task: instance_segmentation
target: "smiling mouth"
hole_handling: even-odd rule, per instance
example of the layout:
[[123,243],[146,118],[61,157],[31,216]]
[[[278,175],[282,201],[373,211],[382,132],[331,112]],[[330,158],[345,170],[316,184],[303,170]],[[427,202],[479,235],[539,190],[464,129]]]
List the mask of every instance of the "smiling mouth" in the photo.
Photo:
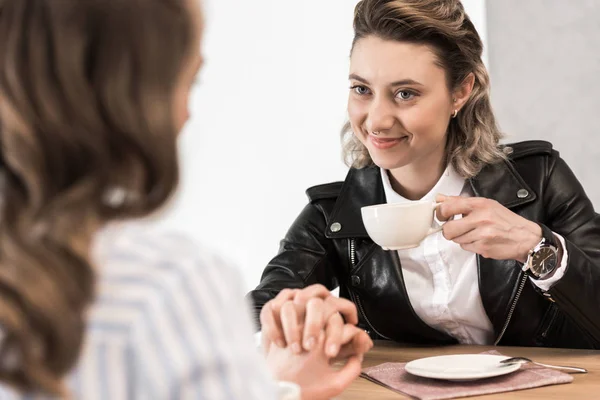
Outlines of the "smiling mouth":
[[408,138],[408,136],[404,136],[391,138],[388,138],[372,135],[369,136],[374,140],[382,142],[389,142],[402,140]]
[[369,135],[369,139],[374,146],[379,149],[388,149],[393,147],[408,140],[409,136],[404,136],[392,138],[386,138],[380,137],[373,135]]

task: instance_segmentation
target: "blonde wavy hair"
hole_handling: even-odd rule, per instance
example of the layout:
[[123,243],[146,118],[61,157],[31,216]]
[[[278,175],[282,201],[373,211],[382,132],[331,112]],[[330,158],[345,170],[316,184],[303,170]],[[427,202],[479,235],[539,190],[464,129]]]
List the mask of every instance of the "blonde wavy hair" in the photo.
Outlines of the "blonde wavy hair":
[[[489,77],[482,60],[483,43],[459,0],[362,0],[356,5],[354,15],[354,30],[355,34],[352,47],[362,38],[373,35],[383,39],[427,45],[434,51],[440,64],[446,72],[447,82],[450,91],[458,87],[471,72],[475,75],[474,86],[470,97],[456,118],[450,120],[446,150],[447,163],[451,163],[458,173],[467,178],[475,176],[485,165],[499,162],[506,157],[499,147],[499,141],[503,137],[497,126],[490,102],[489,87]],[[367,149],[355,136],[348,121],[342,130],[343,159],[349,167],[361,168],[374,164]]]
[[89,254],[94,233],[109,221],[145,216],[162,206],[177,186],[178,170],[176,143],[177,132],[172,105],[173,92],[185,59],[192,51],[193,27],[185,0],[0,0],[0,115],[1,131],[0,278],[0,382],[28,392],[65,396],[62,377],[76,364],[84,338],[85,313],[94,298],[95,273]]

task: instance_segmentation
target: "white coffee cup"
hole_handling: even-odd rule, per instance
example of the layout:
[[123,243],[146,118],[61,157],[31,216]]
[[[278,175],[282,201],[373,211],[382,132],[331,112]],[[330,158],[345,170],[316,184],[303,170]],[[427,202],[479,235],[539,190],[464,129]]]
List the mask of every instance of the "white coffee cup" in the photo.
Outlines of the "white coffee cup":
[[441,204],[428,200],[403,203],[396,203],[384,204],[362,207],[361,212],[364,225],[371,239],[385,250],[402,250],[417,247],[429,235],[441,231],[443,223],[436,222],[437,226],[433,226],[436,208]]

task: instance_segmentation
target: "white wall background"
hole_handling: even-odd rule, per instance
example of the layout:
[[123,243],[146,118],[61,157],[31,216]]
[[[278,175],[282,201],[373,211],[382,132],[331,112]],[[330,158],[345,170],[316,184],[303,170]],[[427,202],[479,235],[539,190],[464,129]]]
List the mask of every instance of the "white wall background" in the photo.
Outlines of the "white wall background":
[[[257,284],[264,266],[277,252],[279,242],[289,226],[306,203],[305,189],[312,185],[344,179],[346,171],[340,157],[339,132],[345,120],[349,50],[352,38],[352,14],[357,0],[204,0],[208,23],[205,35],[204,52],[207,61],[199,86],[193,94],[191,109],[193,115],[180,141],[183,172],[181,189],[173,204],[160,219],[160,225],[186,231],[198,240],[220,252],[240,267],[248,290]],[[463,0],[464,5],[485,39],[485,17],[484,0]]]
[[507,142],[531,139],[541,139],[550,141],[569,165],[595,205],[596,211],[600,211],[600,190],[598,175],[600,163],[600,77],[600,0],[590,0],[567,1],[561,0],[501,0],[488,3],[488,35],[491,48],[490,57],[493,104],[500,127],[507,135]]

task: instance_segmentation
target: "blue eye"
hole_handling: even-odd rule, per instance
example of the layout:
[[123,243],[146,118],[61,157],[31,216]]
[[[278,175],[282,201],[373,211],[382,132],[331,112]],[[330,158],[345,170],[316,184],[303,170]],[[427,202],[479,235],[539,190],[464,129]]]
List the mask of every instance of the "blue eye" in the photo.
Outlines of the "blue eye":
[[356,94],[361,95],[366,95],[370,93],[369,89],[367,87],[360,85],[354,85],[356,86],[351,86],[350,89],[354,91]]
[[404,90],[398,92],[396,97],[397,97],[403,100],[410,100],[416,95],[412,91]]

